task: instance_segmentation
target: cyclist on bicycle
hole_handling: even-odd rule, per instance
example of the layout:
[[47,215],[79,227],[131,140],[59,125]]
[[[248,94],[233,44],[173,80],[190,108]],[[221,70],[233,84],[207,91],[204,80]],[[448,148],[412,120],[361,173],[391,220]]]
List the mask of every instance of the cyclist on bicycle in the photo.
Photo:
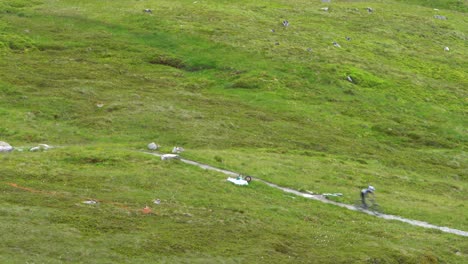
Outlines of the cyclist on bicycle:
[[366,202],[366,197],[370,194],[374,195],[375,189],[373,186],[369,186],[366,188],[361,190],[361,198],[362,204],[364,208],[367,208],[368,206]]

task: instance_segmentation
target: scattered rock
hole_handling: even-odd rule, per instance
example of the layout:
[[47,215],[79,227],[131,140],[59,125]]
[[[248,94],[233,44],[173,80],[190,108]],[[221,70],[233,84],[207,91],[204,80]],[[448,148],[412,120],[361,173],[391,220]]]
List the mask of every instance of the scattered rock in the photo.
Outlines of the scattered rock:
[[333,42],[333,45],[336,47],[341,48],[340,44],[336,43],[338,42]]
[[87,201],[83,201],[82,203],[87,204],[94,205],[98,203],[97,201],[93,200],[85,200]]
[[180,153],[184,151],[185,151],[183,147],[176,147],[178,146],[174,147],[172,150],[172,153]]
[[174,154],[165,154],[161,155],[161,160],[177,159],[181,158],[178,156],[180,155]]
[[159,205],[161,202],[161,200],[159,199],[157,199],[153,201],[153,203]]
[[372,13],[374,11],[373,8],[370,7],[366,7],[366,10],[370,13]]
[[312,48],[307,48],[308,53],[309,52],[312,52]]
[[152,142],[148,144],[147,147],[149,150],[155,150],[159,149],[160,146],[153,142]]
[[146,13],[152,13],[152,10],[150,9],[144,9],[143,11]]
[[95,105],[99,108],[101,108],[105,105],[102,103],[98,103]]
[[282,24],[284,27],[288,27],[289,25],[289,24],[288,20],[284,20],[282,23]]
[[435,15],[434,18],[441,20],[447,20],[447,17],[440,15]]
[[271,29],[271,32],[274,33],[276,31],[273,29]]
[[329,11],[329,7],[323,7],[325,8],[320,8],[320,10],[328,12]]
[[448,51],[446,52],[450,51],[449,47],[445,47],[444,50],[444,51]]
[[351,39],[351,38],[347,36],[344,38],[348,41],[352,40]]
[[347,76],[347,80],[352,83],[354,83],[353,78],[352,80],[351,76]]
[[39,144],[39,145],[30,149],[31,152],[42,151],[44,151],[52,148],[54,148],[46,144]]
[[14,149],[11,145],[6,142],[2,141],[0,141],[0,152],[10,152]]

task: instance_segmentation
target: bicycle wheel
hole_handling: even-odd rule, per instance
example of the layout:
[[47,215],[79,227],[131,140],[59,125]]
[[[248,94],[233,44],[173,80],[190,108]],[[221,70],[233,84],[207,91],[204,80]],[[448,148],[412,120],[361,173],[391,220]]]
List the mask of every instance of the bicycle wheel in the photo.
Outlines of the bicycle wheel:
[[354,205],[355,208],[360,209],[366,209],[366,207],[362,202],[362,200],[358,199],[360,200],[356,200],[353,205]]
[[376,213],[381,213],[381,209],[379,204],[374,202],[375,203],[373,203],[369,206],[368,210]]

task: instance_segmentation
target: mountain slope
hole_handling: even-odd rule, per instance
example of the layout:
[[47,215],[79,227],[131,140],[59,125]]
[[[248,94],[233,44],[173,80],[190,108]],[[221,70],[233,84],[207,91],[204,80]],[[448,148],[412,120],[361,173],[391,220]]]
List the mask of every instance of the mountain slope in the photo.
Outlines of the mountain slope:
[[[145,191],[138,184],[122,198],[108,194],[106,200],[126,200],[141,207],[153,198],[159,175],[184,176],[188,180],[172,186],[170,181],[161,183],[164,188],[184,189],[183,193],[199,197],[214,190],[225,190],[218,205],[195,199],[183,201],[183,208],[221,207],[230,200],[238,201],[251,190],[265,199],[253,206],[244,201],[244,210],[229,204],[232,219],[238,217],[237,210],[246,211],[248,225],[263,231],[241,238],[252,248],[242,254],[234,238],[219,246],[195,247],[195,241],[213,229],[213,240],[222,241],[233,225],[200,228],[200,233],[189,231],[190,223],[169,242],[178,244],[182,235],[190,237],[180,250],[161,249],[154,255],[166,255],[172,263],[181,261],[173,258],[205,258],[192,252],[205,252],[208,258],[240,256],[239,262],[264,262],[254,250],[262,238],[272,243],[258,247],[261,252],[275,251],[287,260],[289,251],[293,252],[296,262],[310,262],[311,237],[319,237],[321,232],[333,232],[339,246],[333,250],[325,246],[313,254],[317,263],[355,261],[405,262],[464,262],[468,253],[462,239],[374,219],[301,200],[298,207],[286,205],[284,195],[260,185],[231,194],[233,187],[220,182],[224,176],[208,174],[174,163],[166,164],[132,153],[154,140],[168,152],[175,144],[187,148],[184,156],[251,175],[292,188],[317,192],[342,192],[342,202],[354,203],[361,187],[371,184],[377,187],[378,199],[386,212],[432,223],[467,230],[466,117],[467,78],[466,41],[466,1],[334,1],[330,4],[313,1],[88,1],[16,0],[0,3],[0,139],[18,147],[30,147],[41,142],[64,147],[39,154],[17,152],[1,157],[5,172],[4,181],[58,191],[63,188],[59,183],[66,180],[70,197],[56,197],[53,203],[34,192],[27,195],[28,201],[16,200],[18,190],[8,185],[2,185],[5,213],[14,205],[21,212],[29,202],[43,215],[50,209],[68,219],[63,225],[80,230],[69,243],[81,241],[80,221],[71,216],[76,208],[64,209],[84,191],[77,187],[89,182],[87,191],[99,196],[99,181],[77,172],[84,166],[90,166],[86,171],[109,183],[109,189],[126,188],[127,180],[113,181],[113,166],[122,166],[122,172],[148,184]],[[347,238],[364,234],[371,243],[364,248],[346,247],[355,243]],[[205,182],[195,191],[185,189],[192,173]],[[92,236],[113,243],[114,238],[102,235],[102,226],[91,226]],[[117,226],[131,225],[123,215],[118,225],[107,227],[111,232],[122,235]],[[212,224],[223,218],[222,213],[214,220],[204,213],[196,220]],[[59,228],[53,233],[59,236],[61,222],[54,218],[44,218],[44,222]],[[170,213],[162,227],[166,230],[178,228],[167,222],[178,218]],[[8,217],[12,222],[34,216],[19,213]],[[349,224],[348,235],[335,233],[344,223]],[[315,229],[314,223],[333,221],[323,229]],[[136,221],[147,228],[152,220],[144,217]],[[334,259],[326,250],[343,252]],[[85,209],[83,217],[93,217],[94,211]],[[7,247],[1,249],[14,259],[15,254]],[[283,221],[298,227],[289,238],[290,226]],[[397,245],[404,238],[409,251]],[[377,233],[391,240],[388,244],[382,242]],[[120,154],[113,160],[109,158],[114,150]],[[264,206],[276,207],[265,214]],[[317,216],[305,213],[312,207]],[[273,232],[275,228],[284,230],[280,235]],[[104,215],[98,215],[100,221],[108,221]],[[370,225],[369,230],[360,227],[364,223]],[[136,234],[131,239],[139,239],[143,234]],[[439,248],[450,243],[454,248]],[[211,178],[218,179],[213,187]]]

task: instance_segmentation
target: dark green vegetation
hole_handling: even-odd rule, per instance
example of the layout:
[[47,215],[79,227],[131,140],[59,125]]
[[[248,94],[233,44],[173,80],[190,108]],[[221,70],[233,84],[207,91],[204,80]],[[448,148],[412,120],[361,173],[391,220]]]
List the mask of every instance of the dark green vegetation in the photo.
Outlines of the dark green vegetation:
[[[468,231],[466,102],[468,82],[466,1],[333,1],[328,12],[321,11],[321,1],[185,1],[181,0],[141,1],[14,0],[0,2],[0,139],[18,147],[44,143],[62,147],[39,153],[19,152],[1,155],[0,212],[2,239],[0,258],[1,263],[51,263],[72,262],[95,263],[402,263],[466,263],[468,256],[467,238],[383,220],[288,195],[259,183],[241,189],[224,182],[225,176],[174,162],[164,163],[154,157],[136,152],[154,140],[168,152],[175,144],[187,148],[183,156],[301,190],[344,193],[341,202],[354,203],[360,189],[370,183],[377,188],[378,199],[384,212]],[[102,201],[96,206],[81,204],[87,198]],[[153,207],[153,214],[145,215],[139,211],[146,205]],[[159,207],[151,203],[156,197],[163,201]],[[286,18],[291,24],[286,29],[280,24]],[[435,15],[446,16],[447,20],[435,19]],[[336,40],[342,48],[331,45]]]

